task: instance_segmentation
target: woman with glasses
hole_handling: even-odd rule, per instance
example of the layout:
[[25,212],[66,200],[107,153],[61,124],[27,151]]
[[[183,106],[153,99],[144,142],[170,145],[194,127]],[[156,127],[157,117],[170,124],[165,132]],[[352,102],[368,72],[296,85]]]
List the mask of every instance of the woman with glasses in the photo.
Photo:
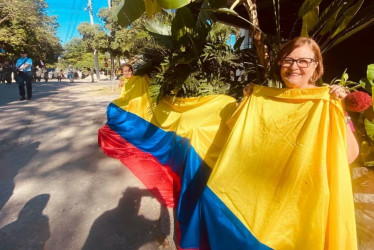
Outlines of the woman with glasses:
[[125,91],[124,85],[125,85],[127,81],[131,78],[133,73],[133,69],[132,65],[128,63],[125,63],[121,65],[122,71],[122,77],[121,75],[120,80],[119,87],[121,91],[121,96],[124,95]]
[[[323,66],[323,61],[319,46],[315,41],[309,38],[299,37],[290,41],[283,46],[278,56],[278,65],[277,70],[287,88],[296,88],[300,89],[305,88],[312,88],[316,87],[315,82],[322,76],[324,71]],[[346,117],[347,125],[347,145],[348,149],[347,152],[348,162],[351,163],[355,160],[359,152],[359,147],[356,139],[352,131],[349,116]],[[332,85],[330,88],[330,92],[333,97],[344,100],[348,94],[342,86],[336,85]]]
[[[348,123],[342,101],[347,95],[344,89],[338,86],[326,87],[317,87],[315,83],[323,74],[323,62],[320,49],[316,42],[309,38],[298,37],[286,43],[279,52],[275,71],[277,78],[283,82],[286,88],[272,88],[256,85],[249,85],[245,92],[246,96],[234,115],[227,123],[232,129],[223,149],[213,169],[203,193],[199,210],[201,217],[203,231],[207,238],[211,249],[321,249],[357,249],[357,243],[354,205],[349,164],[358,156],[358,144]],[[188,229],[192,225],[182,225]]]
[[[324,74],[322,54],[318,45],[313,39],[302,37],[297,37],[283,45],[277,57],[275,71],[275,78],[283,82],[286,88],[297,89],[316,88],[315,82]],[[356,139],[352,131],[352,124],[349,116],[346,116],[347,126],[347,148],[348,146],[347,154],[349,163],[351,163],[357,158],[359,151],[359,147]],[[330,88],[330,93],[333,98],[344,100],[348,93],[342,86],[336,85],[332,85]],[[250,95],[253,89],[253,85],[248,85],[244,90],[244,94]]]

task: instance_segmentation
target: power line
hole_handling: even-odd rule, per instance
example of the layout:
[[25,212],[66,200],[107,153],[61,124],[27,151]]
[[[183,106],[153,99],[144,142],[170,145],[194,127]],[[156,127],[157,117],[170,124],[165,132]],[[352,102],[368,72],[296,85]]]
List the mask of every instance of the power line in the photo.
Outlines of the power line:
[[[78,20],[79,14],[80,16],[79,12],[77,12],[77,13],[74,26],[72,27],[74,27],[69,38],[69,40],[71,40],[77,27]],[[83,6],[84,0],[80,0],[80,3],[78,11],[83,9]]]
[[69,34],[72,22],[72,18],[74,13],[75,6],[75,2],[77,1],[73,1],[73,5],[72,10],[70,15],[70,19],[69,23],[68,32],[66,33],[66,37],[64,43],[66,42]]

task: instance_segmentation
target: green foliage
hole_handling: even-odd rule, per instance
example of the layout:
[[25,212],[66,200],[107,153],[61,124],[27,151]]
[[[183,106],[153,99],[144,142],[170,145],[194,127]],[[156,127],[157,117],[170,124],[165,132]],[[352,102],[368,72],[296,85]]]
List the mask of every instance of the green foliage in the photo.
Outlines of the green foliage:
[[[175,95],[179,97],[188,97],[212,94],[228,94],[238,98],[242,95],[242,88],[245,83],[241,78],[235,77],[236,70],[242,70],[247,76],[255,70],[245,72],[243,68],[251,69],[251,64],[245,63],[244,52],[235,52],[226,42],[231,34],[235,34],[236,30],[233,28],[223,24],[215,23],[205,39],[198,42],[199,46],[194,46],[191,44],[186,44],[182,39],[174,39],[173,46],[166,48],[166,55],[152,78],[152,84],[158,86],[159,93],[153,92],[153,94],[157,94],[157,100],[166,95]],[[196,39],[194,35],[189,34],[187,39]],[[201,52],[194,52],[201,47]]]
[[319,42],[322,52],[324,53],[356,33],[374,23],[374,3],[368,6],[366,10],[360,10],[365,0],[334,0],[323,10],[319,16],[317,7],[318,8],[321,1],[317,0],[306,0],[300,9],[299,16],[303,21],[303,29],[301,34],[304,36],[310,36]]
[[80,34],[83,38],[84,43],[87,51],[89,51],[93,52],[95,48],[96,49],[105,52],[108,46],[108,37],[105,31],[98,25],[92,25],[87,22],[83,22],[78,26],[78,30]]
[[[64,48],[64,52],[61,57],[59,63],[59,67],[66,68],[70,63],[76,69],[81,69],[81,70],[93,67],[94,63],[94,58],[92,52],[88,52],[86,48],[86,43],[80,38],[73,38],[69,43],[65,44]],[[106,55],[100,52],[98,56],[99,65],[99,69],[103,70],[105,66],[104,67],[104,63]]]
[[13,60],[19,57],[19,52],[23,49],[28,49],[30,58],[31,57],[35,59],[33,60],[42,59],[48,62],[57,61],[57,57],[62,51],[62,47],[59,40],[56,35],[56,30],[58,26],[56,21],[56,17],[48,17],[45,12],[47,7],[45,0],[14,0],[12,1],[3,1],[0,5],[0,45],[4,47],[7,52],[7,58]]
[[365,89],[368,93],[372,94],[372,90],[374,87],[374,64],[371,64],[367,66],[367,76],[360,79],[359,82],[350,81],[348,80],[349,76],[345,69],[340,79],[333,79],[330,84],[337,84],[341,85],[345,87],[350,91],[354,91],[360,88]]
[[[355,120],[356,128],[356,134],[358,134],[357,138],[361,139],[361,146],[360,150],[361,158],[365,166],[374,166],[374,111],[372,106],[367,109]],[[332,81],[332,84],[339,84],[347,88],[351,91],[355,91],[358,89],[364,89],[371,94],[373,88],[374,68],[374,64],[367,65],[367,76],[362,78],[361,78],[359,82],[349,81],[348,78],[349,78],[348,73],[344,71],[340,79],[336,79]]]
[[117,22],[122,26],[125,27],[127,26],[137,19],[142,16],[142,15],[145,11],[145,7],[144,2],[143,0],[134,1],[122,0],[119,4],[115,10],[114,14],[113,12],[114,20]]
[[116,22],[123,27],[126,27],[136,20],[142,16],[144,12],[148,12],[148,17],[150,17],[161,10],[161,8],[168,9],[177,9],[181,8],[185,6],[191,2],[191,0],[135,0],[137,1],[131,0],[122,0],[118,5],[113,13],[113,17]]
[[[256,11],[256,3],[249,1],[205,0],[193,1],[165,0],[122,0],[114,13],[120,25],[125,26],[127,30],[131,30],[142,13],[147,13],[148,17],[154,16],[161,8],[165,9],[173,5],[175,15],[170,15],[171,25],[162,21],[145,21],[145,26],[157,46],[153,48],[157,55],[155,59],[146,60],[146,65],[137,72],[151,72],[155,79],[153,84],[159,84],[160,96],[167,94],[186,96],[205,94],[208,89],[220,92],[214,88],[224,82],[229,86],[221,86],[225,93],[238,93],[242,90],[238,87],[246,83],[243,79],[271,86],[281,86],[281,84],[272,79],[271,67],[282,42],[286,41],[294,36],[300,35],[314,37],[321,45],[322,51],[325,52],[352,35],[374,23],[374,4],[366,11],[361,9],[364,0],[335,0],[328,4],[325,9],[321,9],[321,4],[328,0],[304,0],[300,7],[294,27],[289,34],[280,33],[280,1],[272,1],[275,16],[276,34],[265,34],[261,31]],[[214,40],[215,32],[210,32],[214,26],[218,35],[219,33],[215,24],[221,20],[233,26],[247,27],[253,34],[252,41],[256,41],[252,45],[255,49],[240,51],[239,48],[243,38],[233,48],[229,48],[224,39]],[[352,88],[357,88],[364,85],[358,85],[343,78],[340,83]],[[236,11],[235,4],[240,5],[246,9],[248,16]],[[130,10],[135,6],[139,7],[136,15]],[[241,77],[234,77],[236,69],[241,72]],[[301,30],[295,30],[298,26],[302,20]],[[232,34],[237,32],[228,30],[226,34]],[[197,87],[200,81],[202,88]],[[207,88],[206,83],[212,87]],[[165,59],[160,59],[163,55]]]

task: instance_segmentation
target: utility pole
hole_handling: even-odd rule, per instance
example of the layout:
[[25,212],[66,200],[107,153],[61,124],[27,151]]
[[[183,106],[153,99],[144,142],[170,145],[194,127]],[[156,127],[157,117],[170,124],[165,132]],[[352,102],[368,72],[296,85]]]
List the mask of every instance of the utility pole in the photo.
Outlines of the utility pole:
[[[100,74],[98,64],[98,56],[97,51],[94,47],[94,59],[96,75],[98,80],[100,80]],[[88,4],[89,12],[90,17],[91,25],[94,25],[93,17],[93,13],[91,0],[88,0]]]
[[[110,51],[110,55],[111,69],[111,74],[110,79],[113,80],[115,74],[114,73],[114,59],[112,51]],[[112,0],[108,0],[108,8],[111,9],[112,7]],[[114,31],[113,33],[113,28],[111,28],[110,33],[110,42],[111,40],[112,39],[114,34],[113,35]]]

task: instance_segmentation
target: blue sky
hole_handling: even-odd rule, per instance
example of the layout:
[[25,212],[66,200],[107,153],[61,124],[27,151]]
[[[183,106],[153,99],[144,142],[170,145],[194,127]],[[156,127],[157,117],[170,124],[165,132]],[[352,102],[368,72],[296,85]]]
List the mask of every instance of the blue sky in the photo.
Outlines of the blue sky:
[[[59,25],[57,34],[60,39],[62,44],[68,42],[75,37],[79,37],[79,32],[78,34],[77,28],[81,22],[90,22],[89,12],[84,10],[87,6],[89,0],[46,0],[47,4],[48,4],[47,15],[52,16],[57,16]],[[97,24],[101,23],[101,21],[97,16],[99,9],[103,7],[108,7],[108,0],[91,0],[93,8],[94,19],[94,23]]]

